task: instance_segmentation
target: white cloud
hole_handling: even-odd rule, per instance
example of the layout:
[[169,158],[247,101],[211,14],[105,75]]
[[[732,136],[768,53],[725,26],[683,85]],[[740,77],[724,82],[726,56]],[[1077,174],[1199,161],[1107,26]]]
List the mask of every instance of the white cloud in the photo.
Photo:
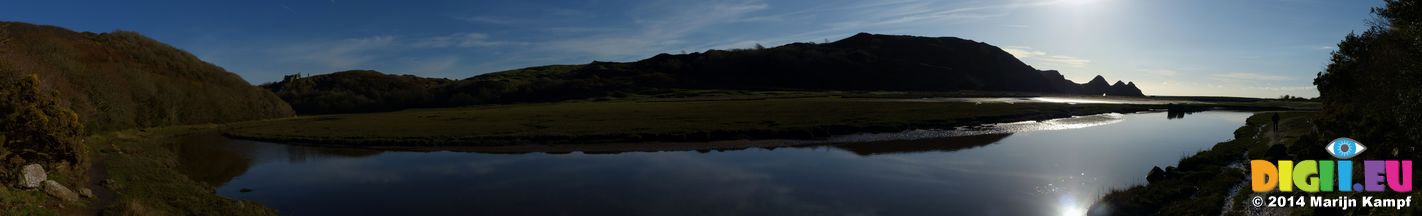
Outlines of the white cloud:
[[1015,57],[1021,59],[1026,59],[1046,55],[1046,53],[1042,51],[1034,50],[1029,47],[1021,46],[1009,46],[1001,48]]
[[1053,55],[1040,58],[1036,58],[1036,60],[1046,62],[1050,64],[1063,65],[1075,68],[1081,68],[1086,66],[1091,60],[1069,56],[1057,55]]
[[1025,46],[1007,46],[1002,49],[1020,60],[1037,62],[1053,66],[1063,66],[1075,68],[1080,68],[1084,67],[1091,62],[1091,60],[1077,57],[1061,55],[1049,55],[1047,52],[1033,49]]

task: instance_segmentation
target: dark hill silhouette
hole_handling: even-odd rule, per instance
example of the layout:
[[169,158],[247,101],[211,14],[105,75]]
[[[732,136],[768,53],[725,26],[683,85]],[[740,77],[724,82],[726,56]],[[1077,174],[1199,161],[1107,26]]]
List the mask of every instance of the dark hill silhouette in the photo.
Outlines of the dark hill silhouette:
[[860,33],[851,37],[827,44],[795,43],[773,48],[724,51],[716,50],[681,55],[661,54],[648,59],[630,63],[595,62],[569,74],[570,78],[609,78],[630,77],[638,80],[635,84],[646,86],[690,88],[753,89],[869,90],[947,91],[968,90],[1032,92],[1144,96],[1137,90],[1110,91],[1109,86],[1100,88],[1088,87],[1084,90],[1055,71],[1041,71],[1027,65],[1000,48],[984,43],[952,37],[921,37]]
[[270,90],[289,103],[296,112],[307,114],[389,111],[412,107],[426,107],[436,104],[434,88],[454,81],[448,79],[424,78],[411,75],[390,75],[368,70],[351,70],[322,75],[307,77],[298,74],[286,76],[281,82],[261,85]]
[[133,32],[121,31],[106,33],[76,32],[58,27],[12,22],[0,22],[0,80],[14,80],[30,74],[36,74],[45,90],[57,92],[62,104],[73,110],[90,131],[103,131],[128,128],[228,122],[290,116],[294,113],[286,104],[269,92],[253,86],[236,75],[183,51]]
[[[686,54],[659,54],[647,59],[628,63],[594,62],[584,65],[557,65],[536,67],[486,74],[437,86],[421,85],[406,85],[418,89],[410,92],[429,92],[435,99],[411,104],[395,101],[368,101],[363,103],[382,104],[379,109],[353,110],[347,109],[311,110],[304,107],[322,107],[310,103],[351,104],[343,101],[381,100],[365,94],[330,93],[325,95],[349,95],[354,98],[331,98],[315,100],[292,100],[286,86],[296,84],[290,79],[262,86],[279,93],[302,114],[398,109],[394,104],[403,104],[407,107],[431,107],[497,103],[549,101],[620,94],[625,92],[656,88],[763,90],[883,90],[906,91],[952,91],[967,90],[1099,95],[1144,96],[1133,84],[1110,85],[1101,75],[1083,85],[1065,79],[1058,71],[1034,69],[1000,48],[985,43],[952,37],[920,37],[861,33],[842,40],[826,44],[794,43],[772,48],[717,50]],[[365,76],[365,78],[394,78],[399,76]]]

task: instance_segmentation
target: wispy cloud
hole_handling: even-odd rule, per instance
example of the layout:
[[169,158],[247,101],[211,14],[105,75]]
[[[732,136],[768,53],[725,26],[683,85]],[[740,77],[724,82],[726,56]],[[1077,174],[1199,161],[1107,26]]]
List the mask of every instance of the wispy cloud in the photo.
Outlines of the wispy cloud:
[[1017,58],[1022,59],[1026,59],[1046,55],[1046,52],[1031,49],[1030,47],[1020,46],[1009,46],[1007,47],[1003,47],[1002,49]]
[[490,39],[490,35],[479,33],[457,33],[452,35],[424,38],[413,42],[409,45],[416,48],[434,48],[457,47],[467,48],[476,47],[489,47],[502,45],[521,44],[525,44],[522,42],[495,41]]
[[410,73],[425,76],[433,76],[447,71],[458,65],[460,58],[456,56],[440,56],[438,57],[427,58],[409,59],[404,61],[406,68],[400,73]]
[[1051,55],[1044,51],[1037,50],[1024,46],[1010,46],[1002,48],[1002,49],[1017,58],[1024,61],[1029,61],[1046,64],[1052,66],[1063,66],[1075,68],[1080,68],[1084,67],[1091,62],[1091,60],[1077,57],[1061,55]]
[[857,29],[867,27],[878,27],[904,24],[934,22],[958,22],[990,19],[1012,15],[1017,9],[1062,4],[1062,1],[992,1],[952,4],[936,1],[906,0],[857,4],[839,8],[833,8],[829,10],[844,10],[855,14],[851,16],[858,18],[831,24],[832,28],[849,29]]
[[290,13],[295,14],[297,14],[297,11],[296,11],[288,5],[279,3],[278,5],[282,8]]
[[450,55],[435,57],[420,57],[416,58],[404,57],[421,49],[444,48],[481,48],[499,46],[520,45],[527,44],[523,42],[495,41],[489,35],[478,33],[458,33],[442,36],[413,38],[384,35],[342,39],[325,41],[309,41],[268,49],[266,55],[287,63],[299,63],[306,64],[313,63],[315,67],[289,68],[301,70],[327,71],[388,66],[395,66],[393,73],[429,74],[443,72],[459,66],[460,58]]
[[391,48],[396,45],[396,36],[373,36],[367,37],[346,39],[326,42],[303,43],[291,46],[272,49],[271,54],[284,57],[291,60],[316,62],[328,68],[349,68],[363,64],[377,57],[371,51]]
[[1075,68],[1080,68],[1084,67],[1091,62],[1091,60],[1069,56],[1055,55],[1040,58],[1036,58],[1036,60],[1046,62],[1050,64],[1063,65]]
[[1245,88],[1256,89],[1270,91],[1299,91],[1316,90],[1316,86],[1308,86],[1250,86]]
[[473,23],[511,26],[520,25],[542,24],[549,22],[571,21],[580,20],[596,17],[596,15],[588,11],[560,8],[552,8],[548,9],[542,9],[519,14],[523,16],[506,16],[484,15],[456,15],[448,17],[455,20]]
[[1211,78],[1214,79],[1224,81],[1281,81],[1292,80],[1292,78],[1283,76],[1272,75],[1256,73],[1251,73],[1237,72],[1235,73],[1224,73],[1211,75]]
[[767,3],[756,1],[741,1],[729,2],[708,1],[688,4],[684,3],[652,4],[638,10],[648,14],[641,15],[633,23],[637,24],[637,28],[626,32],[609,33],[570,38],[549,42],[547,48],[590,54],[598,58],[625,57],[629,55],[646,55],[650,53],[663,52],[678,48],[684,44],[688,35],[712,26],[733,22],[740,20],[748,14],[770,8]]
[[504,18],[499,18],[483,16],[453,16],[450,18],[457,20],[476,23],[480,23],[500,25],[508,25],[523,24],[528,22],[523,20]]
[[1143,70],[1143,72],[1159,76],[1174,76],[1178,74],[1178,72],[1174,70],[1164,69],[1145,69],[1147,70]]

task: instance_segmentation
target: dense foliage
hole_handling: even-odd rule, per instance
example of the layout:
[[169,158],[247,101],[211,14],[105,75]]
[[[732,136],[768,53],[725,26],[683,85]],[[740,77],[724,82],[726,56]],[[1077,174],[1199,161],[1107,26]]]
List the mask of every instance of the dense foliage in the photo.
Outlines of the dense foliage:
[[80,159],[78,152],[81,146],[77,137],[82,134],[83,128],[76,113],[59,104],[59,100],[53,92],[44,89],[36,75],[30,75],[22,79],[5,81],[0,87],[0,159],[7,163],[0,172],[11,167],[34,162],[57,162],[64,161],[76,164]]
[[294,115],[288,106],[273,94],[253,86],[234,74],[199,59],[191,54],[133,32],[119,31],[104,33],[75,32],[58,27],[9,22],[0,22],[0,78],[10,79],[34,73],[51,90],[58,92],[59,104],[73,110],[87,127],[95,132],[140,127],[228,122],[288,116]]
[[[1320,148],[1332,139],[1339,137],[1350,137],[1365,143],[1369,150],[1352,160],[1417,158],[1416,146],[1422,139],[1422,68],[1422,20],[1422,0],[1385,0],[1385,6],[1372,11],[1379,17],[1368,30],[1360,34],[1348,34],[1338,45],[1325,71],[1319,73],[1314,81],[1321,95],[1316,99],[1304,99],[1285,95],[1281,100],[1316,100],[1322,102],[1322,113],[1303,113],[1259,114],[1250,118],[1245,126],[1236,131],[1235,139],[1219,144],[1208,150],[1182,160],[1174,173],[1166,171],[1164,180],[1109,193],[1093,206],[1091,214],[1128,215],[1156,214],[1165,215],[1207,215],[1221,214],[1220,210],[1232,210],[1224,215],[1250,212],[1251,207],[1238,205],[1251,195],[1247,191],[1233,194],[1220,193],[1237,187],[1240,182],[1248,182],[1246,173],[1229,165],[1240,160],[1240,154],[1245,152],[1244,159],[1282,160],[1309,160],[1333,158]],[[1416,214],[1413,208],[1296,208],[1288,211],[1295,215],[1403,215]],[[1407,193],[1383,193],[1374,195],[1389,198],[1412,197],[1420,192]],[[1217,208],[1220,203],[1236,203],[1232,209]]]
[[1326,133],[1323,137],[1351,137],[1366,143],[1370,150],[1411,157],[1416,157],[1416,145],[1422,142],[1422,1],[1412,0],[1387,0],[1385,7],[1373,9],[1378,18],[1368,30],[1360,34],[1349,34],[1338,45],[1326,70],[1318,74],[1314,82],[1320,92],[1320,99],[1324,109],[1319,128]]
[[290,76],[284,81],[262,85],[278,94],[302,114],[384,111],[416,107],[442,107],[494,103],[537,102],[608,96],[618,96],[655,89],[811,90],[866,90],[945,91],[970,90],[1108,95],[1144,96],[1134,83],[1109,83],[1101,76],[1085,84],[1078,84],[1066,79],[1056,71],[1034,69],[999,48],[985,43],[950,37],[927,37],[862,34],[827,44],[797,43],[777,47],[733,50],[710,50],[706,52],[676,55],[664,54],[630,63],[594,62],[584,65],[550,65],[486,74],[456,81],[379,74],[371,71],[345,72],[307,77]]
[[408,75],[388,75],[373,71],[355,70],[316,76],[306,77],[299,75],[289,75],[282,82],[264,84],[261,86],[270,90],[289,103],[296,112],[306,114],[390,111],[408,107],[421,107],[430,106],[439,102],[435,100],[433,88],[452,81],[445,79],[424,78]]

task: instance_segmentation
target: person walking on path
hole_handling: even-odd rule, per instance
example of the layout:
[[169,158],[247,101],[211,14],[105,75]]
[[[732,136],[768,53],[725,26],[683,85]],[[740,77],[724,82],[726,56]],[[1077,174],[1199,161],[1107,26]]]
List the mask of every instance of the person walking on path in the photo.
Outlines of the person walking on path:
[[1280,117],[1278,113],[1277,112],[1272,114],[1272,122],[1273,122],[1272,126],[1273,128],[1272,129],[1274,133],[1277,133],[1279,121],[1280,121]]

